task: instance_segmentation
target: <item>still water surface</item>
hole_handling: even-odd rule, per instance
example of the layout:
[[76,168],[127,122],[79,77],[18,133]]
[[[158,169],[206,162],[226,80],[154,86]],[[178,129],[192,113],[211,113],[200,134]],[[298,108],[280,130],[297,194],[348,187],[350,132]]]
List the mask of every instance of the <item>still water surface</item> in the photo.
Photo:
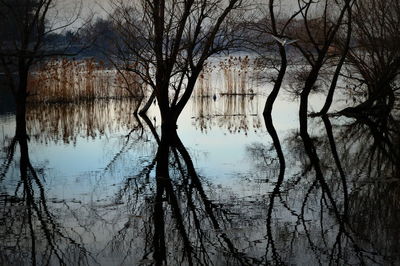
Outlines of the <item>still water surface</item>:
[[[155,170],[160,124],[156,103],[152,106],[146,118],[132,115],[136,102],[132,100],[102,100],[77,104],[30,104],[27,113],[27,129],[29,133],[28,154],[33,170],[24,177],[21,171],[23,162],[20,149],[16,148],[9,163],[8,147],[12,142],[15,132],[15,120],[12,109],[2,111],[0,115],[1,166],[0,181],[0,260],[2,265],[59,265],[151,265],[155,264],[182,265],[329,265],[387,265],[400,263],[400,237],[399,134],[392,130],[398,124],[388,118],[377,121],[369,121],[335,117],[328,120],[309,118],[309,132],[317,157],[308,156],[298,129],[298,103],[285,94],[281,95],[275,105],[273,118],[286,163],[283,182],[277,180],[281,170],[274,144],[266,128],[262,112],[266,96],[262,93],[254,96],[193,97],[178,122],[177,139],[168,163],[170,178],[156,177]],[[312,105],[316,110],[321,105],[318,94],[312,100]],[[316,164],[322,169],[322,176],[315,173]]]

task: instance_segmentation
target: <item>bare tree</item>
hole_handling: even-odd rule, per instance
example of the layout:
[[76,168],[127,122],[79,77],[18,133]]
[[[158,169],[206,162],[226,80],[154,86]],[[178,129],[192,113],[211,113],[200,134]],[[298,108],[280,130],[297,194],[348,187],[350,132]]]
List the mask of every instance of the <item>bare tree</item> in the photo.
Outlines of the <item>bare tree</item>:
[[[46,37],[55,31],[59,31],[71,25],[77,20],[79,12],[63,23],[57,25],[56,21],[49,21],[49,15],[51,10],[56,8],[56,0],[0,0],[0,67],[0,71],[5,74],[7,84],[11,89],[15,97],[16,105],[16,119],[21,122],[16,124],[25,128],[26,101],[29,93],[27,88],[28,82],[28,75],[31,69],[37,62],[46,57],[63,54],[66,51],[59,49],[50,49],[46,44]],[[26,136],[15,136],[19,139],[26,138]],[[17,133],[25,131],[17,129]],[[76,10],[81,10],[78,6]]]
[[[264,115],[271,114],[274,101],[275,101],[279,93],[288,65],[287,44],[278,40],[284,40],[289,38],[287,35],[291,25],[301,13],[302,9],[295,10],[291,15],[286,12],[281,12],[282,6],[282,0],[268,0],[267,5],[267,11],[262,11],[263,15],[263,19],[259,20],[253,18],[253,22],[250,22],[248,28],[254,33],[258,34],[258,41],[251,41],[252,45],[255,45],[257,50],[262,51],[267,47],[267,54],[271,52],[272,44],[278,46],[279,58],[279,62],[277,68],[278,75],[272,79],[274,86],[272,91],[268,97],[263,111]],[[276,60],[272,60],[273,64]]]
[[[300,131],[306,134],[307,124],[308,98],[319,76],[321,69],[331,57],[329,50],[333,45],[338,32],[341,26],[345,25],[344,20],[350,9],[354,0],[343,0],[339,1],[335,0],[313,1],[302,1],[298,0],[298,4],[302,18],[301,22],[303,30],[299,30],[296,27],[292,28],[293,34],[299,41],[295,44],[310,66],[310,69],[304,83],[300,96],[300,107],[299,111],[300,121]],[[337,78],[333,77],[331,91],[335,89]],[[340,73],[341,68],[341,64],[339,64],[336,72]]]
[[335,64],[336,64],[334,72],[331,79],[329,89],[326,98],[325,102],[318,115],[326,115],[333,101],[334,94],[340,77],[343,71],[342,70],[347,58],[350,48],[352,37],[353,26],[352,25],[352,4],[347,10],[347,21],[345,22],[346,26],[344,30],[340,31],[340,29],[337,37],[335,38],[334,43],[333,50],[338,51],[339,59],[338,61],[334,60]]
[[244,0],[231,0],[227,1],[189,0],[180,1],[172,0],[142,0],[138,6],[134,3],[126,4],[126,1],[113,0],[114,12],[112,17],[122,37],[123,43],[118,47],[125,62],[125,69],[136,72],[147,84],[157,99],[162,119],[162,125],[169,127],[176,127],[177,119],[188,101],[194,89],[198,77],[207,59],[214,54],[219,53],[235,46],[234,36],[235,30],[235,22],[240,16],[239,10],[244,4]]
[[[342,70],[349,47],[351,38],[351,8],[354,0],[348,0],[338,1],[334,0],[302,1],[297,1],[297,8],[292,11],[286,10],[283,6],[283,1],[273,0],[267,1],[268,9],[268,15],[266,15],[264,24],[259,22],[255,23],[256,27],[256,31],[260,31],[262,35],[266,35],[262,40],[272,40],[278,46],[280,59],[277,67],[278,75],[273,79],[274,85],[273,89],[268,98],[264,110],[264,115],[271,113],[273,104],[278,94],[283,82],[289,62],[297,60],[298,54],[294,52],[288,56],[288,52],[294,51],[290,46],[295,46],[303,57],[307,66],[299,70],[301,74],[299,82],[303,83],[300,89],[294,89],[299,96],[303,95],[302,108],[307,111],[307,101],[309,93],[316,87],[316,83],[321,74],[321,70],[325,66],[335,69],[333,73],[328,75],[330,78],[330,84],[325,105],[319,114],[326,114],[332,102],[335,89]],[[261,44],[265,47],[265,41]],[[281,12],[283,8],[286,12]]]
[[348,77],[353,83],[352,93],[355,95],[362,95],[364,98],[363,102],[355,107],[345,109],[343,113],[367,113],[373,115],[386,114],[392,110],[395,100],[395,93],[399,88],[396,82],[400,69],[400,51],[398,47],[400,39],[400,2],[396,0],[369,0],[365,1],[355,1],[353,25],[354,44],[351,48],[347,57],[349,65]]

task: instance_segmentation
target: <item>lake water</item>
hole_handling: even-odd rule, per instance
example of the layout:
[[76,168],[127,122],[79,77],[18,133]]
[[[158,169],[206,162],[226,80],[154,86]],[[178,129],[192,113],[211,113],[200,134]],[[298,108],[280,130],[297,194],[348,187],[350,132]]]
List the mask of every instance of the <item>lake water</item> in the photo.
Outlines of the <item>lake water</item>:
[[[157,136],[160,132],[160,119],[155,102],[149,111],[148,119],[132,115],[136,104],[134,100],[101,100],[76,104],[30,104],[27,113],[27,128],[29,135],[29,158],[36,174],[21,175],[21,154],[17,147],[9,164],[7,152],[15,133],[15,119],[12,107],[1,109],[0,120],[1,167],[0,178],[0,264],[5,265],[87,265],[266,265],[361,265],[395,265],[400,263],[400,227],[399,136],[393,128],[399,125],[388,118],[376,121],[368,121],[337,117],[324,121],[320,118],[309,118],[309,133],[318,158],[312,158],[307,154],[304,141],[299,133],[298,101],[283,90],[274,107],[273,120],[282,148],[286,164],[284,179],[279,182],[280,165],[274,144],[266,128],[262,112],[271,84],[257,87],[258,95],[232,96],[216,94],[216,98],[194,95],[178,121],[177,134],[191,157],[175,156],[169,160],[170,189],[160,196],[158,192],[162,180],[155,175],[155,159],[158,147]],[[323,102],[321,95],[314,95],[309,109],[318,110]],[[190,161],[194,164],[196,175],[186,178]],[[322,170],[322,176],[318,176],[314,170],[317,164]]]

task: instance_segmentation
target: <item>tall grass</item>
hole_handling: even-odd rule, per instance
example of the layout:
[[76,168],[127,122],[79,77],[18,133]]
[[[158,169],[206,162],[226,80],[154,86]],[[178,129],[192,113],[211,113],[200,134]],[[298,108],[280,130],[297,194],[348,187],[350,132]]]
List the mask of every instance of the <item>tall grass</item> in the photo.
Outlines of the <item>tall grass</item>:
[[257,61],[251,59],[247,56],[241,57],[242,56],[235,57],[231,56],[216,62],[209,62],[205,65],[196,85],[195,96],[200,97],[208,97],[219,94],[226,95],[252,95],[256,94],[253,84],[252,84],[255,71]]
[[[246,134],[251,130],[259,130],[262,126],[262,118],[258,112],[259,103],[257,97],[253,97],[258,93],[258,80],[255,79],[255,75],[260,72],[261,64],[259,58],[251,59],[247,56],[241,57],[235,57],[231,56],[220,60],[215,60],[207,63],[199,77],[194,94],[193,104],[192,109],[195,126],[203,132],[207,132],[213,127],[217,127],[225,129],[231,133],[238,133],[242,132]],[[257,84],[252,83],[256,81]]]
[[30,94],[28,101],[35,102],[75,102],[83,100],[103,98],[118,98],[130,96],[138,96],[142,94],[142,88],[138,77],[133,73],[124,71],[120,72],[114,69],[110,69],[105,67],[104,63],[96,61],[92,59],[76,60],[69,60],[65,59],[53,59],[43,63],[30,73],[28,80],[28,90]]

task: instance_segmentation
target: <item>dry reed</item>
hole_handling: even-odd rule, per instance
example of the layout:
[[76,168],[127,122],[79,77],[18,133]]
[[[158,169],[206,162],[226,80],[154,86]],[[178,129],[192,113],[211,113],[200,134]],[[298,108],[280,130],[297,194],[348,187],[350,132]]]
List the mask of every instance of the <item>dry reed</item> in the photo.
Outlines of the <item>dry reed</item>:
[[[106,68],[103,62],[97,62],[93,59],[75,60],[64,59],[54,59],[47,61],[36,68],[30,75],[28,79],[28,89],[30,96],[27,101],[34,102],[75,102],[83,100],[105,98],[120,98],[130,96],[138,96],[142,94],[141,84],[138,77],[132,73],[128,72],[119,72],[114,69],[110,69]],[[128,89],[132,92],[131,94]]]
[[208,62],[204,67],[202,72],[199,77],[195,92],[195,96],[200,97],[210,97],[217,94],[226,95],[252,95],[256,94],[250,76],[254,76],[253,73],[257,66],[257,59],[251,60],[248,56],[240,57],[242,56],[235,57],[231,56],[214,63]]

